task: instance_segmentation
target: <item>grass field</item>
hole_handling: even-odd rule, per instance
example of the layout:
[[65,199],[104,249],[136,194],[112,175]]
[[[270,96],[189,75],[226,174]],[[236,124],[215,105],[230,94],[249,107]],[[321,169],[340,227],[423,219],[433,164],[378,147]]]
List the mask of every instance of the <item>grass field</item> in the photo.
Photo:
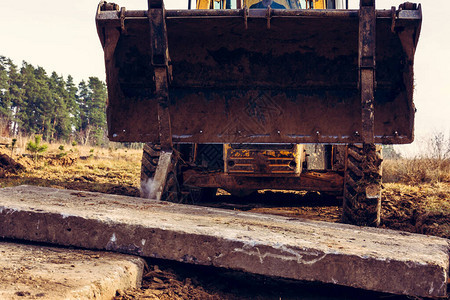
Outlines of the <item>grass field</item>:
[[[13,159],[24,166],[26,170],[17,175],[11,174],[1,180],[0,187],[13,186],[25,184],[85,190],[108,193],[124,194],[138,196],[139,192],[140,163],[142,150],[125,148],[118,144],[111,144],[110,148],[57,144],[49,144],[48,150],[44,153],[40,154],[37,160],[24,148],[20,147],[14,150]],[[11,150],[3,147],[0,153],[11,154]]]

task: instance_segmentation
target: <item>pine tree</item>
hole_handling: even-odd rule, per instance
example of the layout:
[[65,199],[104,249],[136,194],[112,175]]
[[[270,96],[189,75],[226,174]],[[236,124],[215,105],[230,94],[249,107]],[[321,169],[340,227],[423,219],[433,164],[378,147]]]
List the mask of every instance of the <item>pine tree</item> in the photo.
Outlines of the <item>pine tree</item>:
[[42,134],[45,140],[49,140],[54,134],[55,129],[54,127],[53,120],[55,113],[55,104],[53,94],[51,90],[49,79],[46,72],[43,68],[38,66],[35,70],[36,78],[38,83],[38,87],[36,96],[35,101],[37,112],[36,116],[38,121],[38,127],[40,123],[41,128],[36,131],[37,132]]
[[22,76],[18,70],[18,68],[11,59],[7,59],[8,73],[8,87],[7,96],[10,102],[11,100],[12,119],[12,123],[11,134],[14,135],[18,134],[23,123],[22,118],[25,104],[23,99],[24,97],[23,84],[23,80]]
[[40,109],[37,107],[38,103],[38,84],[37,80],[35,76],[35,70],[33,66],[23,61],[22,66],[20,72],[23,82],[23,96],[19,99],[19,111],[17,112],[17,116],[21,123],[20,131],[27,134],[32,133],[39,133],[41,125],[39,118],[40,113]]
[[52,98],[53,106],[51,120],[53,132],[52,131],[51,139],[64,140],[68,140],[71,132],[71,125],[70,110],[68,100],[68,94],[66,88],[66,84],[62,76],[58,76],[54,71],[49,79],[49,84],[50,90],[52,94]]
[[35,67],[23,60],[20,72],[12,60],[0,55],[0,120],[6,120],[9,134],[14,135],[19,133],[41,135],[44,140],[68,140],[76,132],[82,143],[105,144],[106,118],[105,114],[106,100],[106,85],[96,77],[90,77],[88,81],[82,81],[76,86],[72,76],[68,76],[66,80],[54,72],[49,77],[43,67]]
[[0,56],[0,135],[9,135],[9,133],[12,121],[12,108],[11,110],[12,105],[11,101],[8,96],[9,82],[7,66],[7,60],[5,56]]
[[34,138],[34,142],[30,140],[27,144],[26,149],[34,154],[34,160],[36,164],[38,157],[38,153],[41,153],[46,151],[48,147],[48,145],[46,144],[41,144],[42,136],[40,135],[35,135]]
[[104,144],[106,135],[106,101],[107,97],[106,86],[101,80],[96,77],[90,77],[89,80],[88,85],[90,93],[89,96],[89,102],[88,104],[89,108],[88,115],[89,121],[93,128],[94,137],[94,141],[93,141],[96,145],[100,145]]
[[88,105],[90,94],[88,86],[83,79],[78,86],[77,99],[78,111],[77,124],[78,138],[82,144],[88,144],[90,137],[90,132],[91,128],[89,119],[88,117],[89,109]]
[[67,94],[66,103],[69,112],[70,122],[70,129],[71,133],[78,130],[80,122],[80,115],[79,111],[80,109],[77,102],[77,87],[75,86],[73,77],[70,75],[68,75],[67,80],[65,85]]

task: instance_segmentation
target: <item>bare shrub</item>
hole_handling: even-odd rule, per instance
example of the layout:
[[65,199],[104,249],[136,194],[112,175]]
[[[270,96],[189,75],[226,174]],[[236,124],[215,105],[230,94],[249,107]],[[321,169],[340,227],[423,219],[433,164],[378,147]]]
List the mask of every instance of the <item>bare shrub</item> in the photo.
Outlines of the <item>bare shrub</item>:
[[445,135],[443,131],[438,132],[436,131],[429,137],[427,141],[428,147],[427,155],[426,156],[430,158],[433,158],[439,161],[442,161],[450,159],[450,135]]

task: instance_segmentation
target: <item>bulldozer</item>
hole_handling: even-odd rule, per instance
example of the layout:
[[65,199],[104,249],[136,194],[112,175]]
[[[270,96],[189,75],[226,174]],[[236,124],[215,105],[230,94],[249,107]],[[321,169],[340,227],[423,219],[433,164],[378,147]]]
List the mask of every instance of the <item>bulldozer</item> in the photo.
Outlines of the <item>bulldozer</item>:
[[422,18],[421,5],[407,2],[397,7],[381,11],[375,8],[375,0],[360,0],[359,9],[348,9],[348,0],[197,0],[195,7],[181,10],[166,10],[163,0],[149,0],[146,10],[129,10],[116,4],[103,1],[98,5],[96,17],[97,30],[104,52],[108,93],[107,116],[110,141],[144,143],[141,174],[141,197],[178,202],[195,202],[212,195],[220,188],[236,195],[242,195],[263,189],[302,190],[341,195],[343,200],[342,222],[376,227],[380,222],[381,194],[381,144],[409,144],[414,140],[413,67],[415,50],[418,42]]

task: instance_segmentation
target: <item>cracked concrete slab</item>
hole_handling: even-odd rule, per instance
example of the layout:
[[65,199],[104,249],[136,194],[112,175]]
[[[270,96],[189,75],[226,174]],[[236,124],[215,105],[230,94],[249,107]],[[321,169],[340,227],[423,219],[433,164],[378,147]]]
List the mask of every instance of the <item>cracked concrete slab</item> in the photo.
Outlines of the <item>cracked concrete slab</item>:
[[384,229],[364,228],[341,224],[295,219],[283,217],[176,204],[123,196],[28,186],[0,189],[0,236],[96,249],[115,251],[137,255],[240,270],[253,273],[294,279],[325,282],[377,291],[416,296],[441,297],[446,296],[449,262],[449,241],[445,239]]
[[112,299],[118,289],[123,290],[140,287],[145,261],[141,258],[123,254],[105,252],[68,249],[0,242],[0,298],[5,300],[12,299]]

